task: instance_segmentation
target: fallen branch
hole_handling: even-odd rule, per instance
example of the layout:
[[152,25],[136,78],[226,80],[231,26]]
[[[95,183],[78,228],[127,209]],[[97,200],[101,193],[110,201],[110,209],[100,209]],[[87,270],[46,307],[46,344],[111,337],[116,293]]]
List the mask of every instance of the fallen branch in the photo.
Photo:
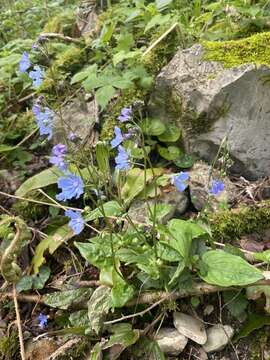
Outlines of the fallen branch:
[[[168,293],[164,291],[149,292],[141,293],[138,297],[131,300],[124,306],[129,307],[141,304],[155,304],[160,301],[161,302],[166,301],[174,301],[178,299],[190,297],[195,296],[208,295],[214,293],[225,291],[238,290],[242,288],[249,288],[253,286],[258,286],[265,285],[270,286],[270,279],[265,280],[261,280],[255,283],[240,287],[235,286],[231,287],[222,287],[200,282],[201,283],[194,283],[190,289],[185,289],[175,292]],[[44,303],[43,297],[33,294],[26,295],[22,294],[18,294],[17,297],[18,301],[23,302]],[[0,300],[7,298],[13,299],[13,294],[9,292],[5,293],[0,293]],[[81,281],[84,288],[88,282],[95,286],[99,283],[95,281]],[[85,304],[83,308],[87,308],[87,304]]]
[[71,43],[80,44],[82,43],[82,41],[81,39],[77,39],[67,36],[62,35],[64,34],[56,33],[43,33],[39,35],[41,36],[39,37],[44,37],[50,39],[58,39],[67,42]]

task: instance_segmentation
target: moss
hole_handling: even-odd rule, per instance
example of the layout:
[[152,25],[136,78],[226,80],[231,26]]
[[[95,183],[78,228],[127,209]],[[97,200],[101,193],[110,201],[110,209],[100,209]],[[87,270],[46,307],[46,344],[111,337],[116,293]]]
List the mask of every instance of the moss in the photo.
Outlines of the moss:
[[4,360],[13,359],[13,360],[20,359],[19,350],[19,345],[18,334],[13,329],[9,335],[0,337],[0,360]]
[[86,55],[85,50],[77,46],[69,46],[65,51],[60,53],[58,56],[57,60],[54,62],[53,66],[55,71],[61,71],[70,73],[74,73],[79,70],[80,70],[82,66],[86,61]]
[[227,41],[221,42],[213,42],[209,41],[203,42],[204,50],[205,48],[204,60],[217,61],[222,63],[225,68],[229,68],[240,65],[248,63],[254,63],[257,65],[265,65],[270,66],[270,32],[266,32],[262,33],[259,33],[244,39]]
[[73,36],[73,34],[76,28],[74,15],[73,11],[66,11],[59,14],[52,18],[45,24],[44,28],[44,32],[53,33],[59,33],[63,34],[67,36]]
[[270,199],[262,202],[255,204],[251,206],[245,206],[238,208],[240,209],[227,210],[211,214],[209,214],[209,220],[214,240],[215,239],[220,239],[226,241],[231,241],[237,239],[246,234],[250,234],[255,232],[259,233],[266,229],[270,227]]
[[[19,216],[27,221],[30,220],[35,221],[39,220],[48,215],[48,207],[34,203],[31,203],[31,206],[29,206],[29,202],[19,200],[11,206],[16,215]],[[31,199],[42,201],[47,201],[47,199],[40,194],[36,192],[31,192],[29,195]]]
[[[153,75],[157,75],[163,67],[167,65],[177,51],[180,41],[178,33],[176,30],[174,30],[170,33],[155,47],[144,57],[143,62],[147,70]],[[162,27],[155,31],[149,40],[149,44],[151,44],[161,36],[168,28]]]

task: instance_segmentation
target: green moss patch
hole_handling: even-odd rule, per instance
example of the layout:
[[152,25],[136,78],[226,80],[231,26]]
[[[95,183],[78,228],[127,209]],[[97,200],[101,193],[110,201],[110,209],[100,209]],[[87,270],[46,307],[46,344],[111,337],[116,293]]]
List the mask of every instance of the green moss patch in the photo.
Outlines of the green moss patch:
[[209,214],[209,219],[214,240],[215,239],[227,241],[231,241],[237,239],[246,234],[250,234],[255,232],[259,233],[266,229],[270,227],[270,199],[250,206],[245,206],[238,208],[240,209],[227,210],[211,214]]
[[270,66],[270,32],[262,32],[244,39],[227,41],[221,42],[213,42],[211,41],[203,42],[204,50],[205,48],[204,60],[215,61],[221,62],[225,68],[229,68],[240,65],[248,63],[254,63],[257,65],[265,65]]

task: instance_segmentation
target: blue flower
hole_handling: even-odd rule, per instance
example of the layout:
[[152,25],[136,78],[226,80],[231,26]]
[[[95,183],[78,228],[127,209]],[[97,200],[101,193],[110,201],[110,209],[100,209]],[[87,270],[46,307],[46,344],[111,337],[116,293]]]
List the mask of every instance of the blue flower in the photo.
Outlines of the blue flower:
[[125,122],[129,121],[132,115],[132,111],[131,107],[127,108],[123,108],[121,111],[121,113],[119,117],[118,118],[119,121],[121,122]]
[[69,217],[70,219],[69,223],[68,223],[70,227],[74,232],[77,235],[81,233],[84,228],[85,224],[83,217],[81,216],[81,212],[77,211],[67,210],[65,212],[65,216]]
[[29,72],[29,76],[33,81],[33,85],[35,88],[41,85],[43,81],[44,75],[44,71],[38,66],[34,66],[34,68],[33,70]]
[[63,156],[65,155],[67,150],[66,145],[59,143],[61,144],[56,144],[58,145],[53,146],[52,150],[52,154],[55,156]]
[[180,172],[177,176],[173,176],[172,180],[172,184],[174,184],[179,191],[182,192],[186,189],[188,185],[187,184],[186,182],[189,178],[189,174],[186,172]]
[[47,324],[48,320],[48,316],[41,313],[38,316],[39,326],[41,329],[45,329],[44,328]]
[[22,58],[21,59],[19,63],[19,71],[21,72],[25,72],[31,67],[31,63],[29,58],[29,54],[27,52],[23,52]]
[[75,198],[77,199],[83,194],[84,190],[84,186],[82,178],[79,176],[69,173],[64,176],[59,178],[58,183],[58,187],[63,191],[57,195],[56,199],[60,201],[65,201],[69,199]]
[[67,165],[64,160],[65,155],[66,151],[66,146],[63,144],[58,144],[54,146],[52,150],[52,155],[49,159],[49,162],[54,165],[58,167],[60,170],[65,171],[67,170]]
[[112,149],[113,148],[114,148],[121,144],[123,142],[124,138],[121,132],[121,129],[119,127],[115,127],[114,129],[115,137],[111,142]]
[[32,110],[35,115],[35,116],[38,128],[39,126],[40,135],[48,135],[48,139],[49,141],[52,137],[53,127],[53,120],[54,114],[52,110],[51,110],[47,107],[44,108],[44,112],[43,110],[42,112],[38,104],[35,104],[32,109]]
[[124,147],[120,145],[118,148],[118,154],[115,159],[116,165],[116,169],[121,170],[128,170],[130,167],[130,162],[129,158],[130,154],[130,150],[129,152],[126,151]]
[[210,190],[209,188],[209,193],[215,196],[219,195],[223,190],[224,190],[225,186],[223,182],[219,180],[213,180],[211,186]]

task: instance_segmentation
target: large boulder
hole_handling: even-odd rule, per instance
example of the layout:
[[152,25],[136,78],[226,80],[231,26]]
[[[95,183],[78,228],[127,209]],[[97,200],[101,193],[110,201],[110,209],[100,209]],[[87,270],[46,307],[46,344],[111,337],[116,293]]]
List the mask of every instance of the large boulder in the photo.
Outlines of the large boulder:
[[[161,117],[165,121],[175,122],[182,128],[185,150],[189,153],[196,153],[205,160],[212,162],[215,158],[221,144],[226,145],[234,163],[231,167],[232,173],[252,179],[270,175],[270,88],[269,84],[270,74],[270,68],[266,65],[268,60],[263,50],[268,52],[270,36],[268,32],[266,35],[260,34],[244,40],[219,43],[216,47],[212,44],[195,45],[185,50],[179,50],[171,61],[161,72],[157,77],[156,84],[149,106],[151,115]],[[250,51],[246,58],[240,54],[246,54]],[[259,58],[260,54],[264,54],[263,59]],[[221,49],[218,57],[217,48]],[[240,65],[241,57],[244,64]],[[216,57],[219,61],[212,61]],[[256,49],[256,40],[259,45]],[[231,50],[232,56],[228,57]]]

